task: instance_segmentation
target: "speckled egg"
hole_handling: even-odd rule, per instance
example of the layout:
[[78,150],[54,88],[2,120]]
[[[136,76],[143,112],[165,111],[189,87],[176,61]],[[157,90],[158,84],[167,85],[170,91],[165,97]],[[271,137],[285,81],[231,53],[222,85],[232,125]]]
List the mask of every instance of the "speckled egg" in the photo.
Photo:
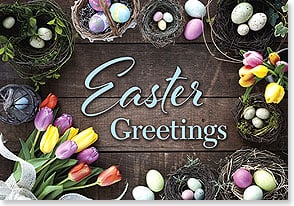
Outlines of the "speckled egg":
[[256,117],[255,116],[252,120],[252,123],[254,127],[258,129],[262,128],[264,124],[262,120],[260,118]]
[[206,10],[204,4],[198,0],[189,0],[185,3],[184,8],[186,12],[189,16],[197,18],[201,18],[205,16],[206,14]]
[[194,194],[192,190],[186,189],[188,190],[185,190],[182,192],[181,197],[183,200],[193,200],[194,196]]
[[246,24],[240,24],[237,29],[238,34],[242,36],[244,36],[248,34],[250,30],[248,25]]
[[257,14],[252,15],[252,17],[250,18],[248,22],[248,27],[249,25],[250,30],[254,31],[258,31],[262,29],[266,25],[267,21],[267,17],[266,14],[262,13],[255,13]]
[[163,15],[163,20],[164,20],[168,23],[174,22],[173,21],[174,19],[171,13],[167,12],[166,11]]
[[252,5],[246,2],[241,2],[243,3],[240,3],[232,10],[231,17],[232,22],[236,24],[240,24],[244,23],[250,19],[250,18],[253,14],[253,9]]
[[49,29],[45,27],[40,27],[42,28],[39,28],[37,32],[40,38],[46,41],[48,41],[52,39],[53,35],[52,31]]
[[[89,3],[92,8],[97,11],[103,11],[103,9],[99,2],[99,0],[89,0]],[[109,8],[111,4],[111,0],[106,0],[106,4]]]
[[258,108],[256,111],[256,116],[260,118],[261,119],[265,120],[269,118],[270,116],[270,112],[265,108]]
[[132,191],[132,195],[135,200],[153,200],[155,199],[155,195],[154,194],[148,187],[142,186],[136,186]]
[[28,106],[29,102],[29,100],[25,97],[21,97],[21,98],[17,100],[14,102],[15,108],[20,109],[18,110],[22,110],[24,109]]
[[156,22],[160,22],[158,21],[162,20],[163,16],[163,13],[159,11],[158,11],[153,15],[153,20]]
[[127,22],[130,18],[131,14],[130,10],[125,4],[119,3],[115,3],[110,6],[110,13],[113,20],[118,23],[123,23]]
[[184,35],[185,39],[190,40],[194,40],[196,39],[202,34],[203,30],[203,23],[201,19],[191,19],[186,25],[184,31]]
[[93,15],[90,19],[89,24],[89,28],[91,32],[96,33],[100,33],[106,30],[109,26],[109,24],[107,18],[104,13],[100,12],[101,13],[97,13]]
[[16,22],[14,17],[6,17],[3,21],[2,23],[3,27],[7,29],[11,29],[15,24],[15,22]]
[[204,190],[201,188],[197,189],[194,193],[194,199],[197,200],[203,200],[205,196]]
[[252,185],[248,187],[244,190],[243,199],[246,200],[262,200],[263,198],[263,192],[261,188],[255,185]]
[[254,107],[252,106],[248,106],[250,107],[246,107],[244,110],[243,114],[242,114],[244,118],[244,119],[249,120],[253,119],[255,117],[256,111]]
[[29,42],[32,47],[38,49],[44,48],[45,46],[45,41],[37,36],[32,36],[34,37],[31,37]]

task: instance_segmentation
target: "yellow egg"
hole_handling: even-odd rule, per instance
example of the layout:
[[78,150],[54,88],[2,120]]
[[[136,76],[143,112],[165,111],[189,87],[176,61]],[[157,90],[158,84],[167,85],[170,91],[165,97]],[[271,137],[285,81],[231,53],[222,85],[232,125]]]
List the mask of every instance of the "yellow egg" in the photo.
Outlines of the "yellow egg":
[[164,185],[164,179],[160,172],[154,169],[152,169],[148,171],[146,175],[146,181],[148,188],[154,192],[159,192],[163,189]]
[[253,175],[254,180],[256,184],[257,185],[261,188],[266,191],[271,191],[275,189],[277,185],[276,186],[276,181],[274,176],[269,172],[263,169],[258,169]]

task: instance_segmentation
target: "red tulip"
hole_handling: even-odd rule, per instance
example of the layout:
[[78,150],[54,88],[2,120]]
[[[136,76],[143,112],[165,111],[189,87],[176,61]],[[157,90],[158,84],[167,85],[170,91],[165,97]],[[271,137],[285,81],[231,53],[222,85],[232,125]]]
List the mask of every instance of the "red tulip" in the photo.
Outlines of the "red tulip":
[[108,186],[120,181],[122,178],[122,177],[118,168],[118,166],[112,166],[110,167],[102,172],[103,173],[100,173],[97,179],[97,184],[100,186]]
[[40,107],[40,108],[47,107],[53,109],[54,109],[56,105],[58,100],[57,96],[55,96],[55,95],[51,93],[41,102]]
[[88,165],[84,163],[79,163],[81,164],[78,164],[71,169],[68,174],[68,179],[72,180],[70,181],[78,182],[85,178],[86,177],[91,174],[92,170],[91,169]]

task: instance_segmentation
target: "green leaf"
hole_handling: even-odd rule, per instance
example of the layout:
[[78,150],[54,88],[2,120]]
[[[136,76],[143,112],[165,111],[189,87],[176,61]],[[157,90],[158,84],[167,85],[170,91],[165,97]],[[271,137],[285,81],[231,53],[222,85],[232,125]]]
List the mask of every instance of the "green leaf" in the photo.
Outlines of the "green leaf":
[[59,175],[59,171],[62,170],[69,168],[70,168],[78,162],[78,160],[74,159],[70,159],[62,160],[56,159],[58,160],[54,161],[47,173],[48,174],[43,177],[46,178],[47,178],[49,174],[55,171],[58,172],[57,174]]
[[56,21],[59,26],[65,28],[66,27],[64,23],[58,18],[57,17]]
[[0,35],[0,44],[3,44],[7,42],[8,41],[7,37],[6,37],[2,35]]
[[63,190],[63,189],[62,185],[58,185],[60,186],[46,186],[42,192],[37,198],[40,200],[44,199],[46,196],[53,192],[58,190],[62,192]]
[[45,167],[37,176],[35,183],[31,191],[35,194],[36,190],[35,192],[35,189],[40,188],[38,187],[41,182],[43,181],[44,177],[44,176],[48,174],[47,172],[49,168],[50,167]]
[[283,22],[281,22],[275,26],[275,30],[274,35],[275,37],[282,36],[280,37],[285,37],[285,36],[288,32],[288,28],[284,26]]
[[20,138],[19,140],[21,144],[21,149],[23,153],[24,157],[24,160],[26,160],[30,159],[30,155],[31,157],[29,150],[28,146],[27,146],[26,142],[25,142]]
[[57,196],[61,194],[63,191],[63,189],[59,189],[57,190],[56,190],[50,193],[50,194],[45,197],[46,200],[55,200]]
[[52,21],[47,22],[48,25],[54,25],[55,23],[55,19],[50,20]]
[[283,70],[285,66],[286,65],[282,64],[278,66],[277,66],[274,71],[275,71],[275,73],[279,74],[283,74],[284,73]]
[[267,47],[267,51],[268,55],[274,52],[273,51],[273,50],[269,47]]
[[0,48],[0,55],[2,55],[4,53],[5,49],[4,47],[2,48]]
[[288,12],[288,2],[283,6],[281,7],[283,12],[285,13]]
[[8,62],[9,61],[9,57],[5,52],[2,56],[2,61],[4,62]]
[[61,35],[63,31],[61,27],[58,25],[56,25],[55,30],[56,33],[60,35]]
[[37,21],[36,18],[32,17],[30,17],[29,22],[30,26],[33,28],[37,25]]
[[46,186],[53,185],[54,180],[56,172],[55,174],[55,172],[49,176],[50,177],[46,179],[46,177],[44,180],[40,186],[39,186],[37,191],[35,192],[35,196],[39,196],[45,188]]

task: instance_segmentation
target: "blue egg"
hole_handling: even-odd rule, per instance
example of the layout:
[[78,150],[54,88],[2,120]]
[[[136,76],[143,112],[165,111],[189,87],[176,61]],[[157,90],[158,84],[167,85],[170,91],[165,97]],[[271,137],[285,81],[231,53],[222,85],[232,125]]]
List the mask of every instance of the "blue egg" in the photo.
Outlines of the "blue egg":
[[197,189],[194,193],[194,199],[197,200],[203,200],[204,198],[204,194],[205,196],[204,191],[202,188]]
[[115,3],[111,5],[110,9],[110,13],[113,20],[118,23],[124,23],[128,21],[130,19],[131,15],[130,9],[124,4],[120,3]]
[[29,100],[25,97],[23,97],[15,101],[15,104],[14,102],[15,108],[17,108],[18,110],[22,110],[24,109],[28,106],[29,102]]

